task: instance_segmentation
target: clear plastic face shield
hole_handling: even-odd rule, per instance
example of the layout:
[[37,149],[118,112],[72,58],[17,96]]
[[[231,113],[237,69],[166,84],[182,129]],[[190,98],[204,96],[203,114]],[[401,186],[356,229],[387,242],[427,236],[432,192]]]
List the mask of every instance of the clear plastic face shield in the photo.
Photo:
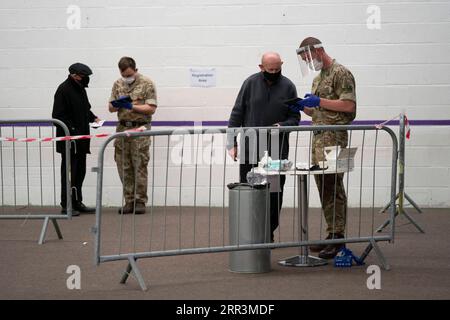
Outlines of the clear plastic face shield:
[[296,51],[299,63],[302,76],[304,78],[308,77],[312,75],[316,75],[321,70],[322,66],[322,61],[320,60],[315,52],[315,49],[322,48],[322,44],[318,44],[314,45],[310,45],[298,48]]

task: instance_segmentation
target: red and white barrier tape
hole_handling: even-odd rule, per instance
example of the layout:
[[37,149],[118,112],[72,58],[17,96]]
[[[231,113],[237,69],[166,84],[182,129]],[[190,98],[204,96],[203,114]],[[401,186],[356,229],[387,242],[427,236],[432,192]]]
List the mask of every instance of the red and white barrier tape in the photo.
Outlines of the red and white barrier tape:
[[[45,142],[74,140],[78,140],[100,138],[104,138],[113,134],[111,133],[105,133],[103,134],[87,135],[69,136],[57,137],[35,138],[20,138],[4,137],[0,137],[0,141],[13,142]],[[376,125],[374,126],[378,129],[380,129],[384,126],[391,121],[395,120],[400,118],[401,114],[398,115],[390,119]],[[408,119],[405,114],[405,124],[406,138],[410,140],[410,128]],[[142,132],[148,129],[144,126],[137,128],[124,131],[125,132]]]
[[[109,136],[113,134],[111,133],[102,133],[104,134],[86,135],[69,136],[57,137],[33,138],[22,138],[4,137],[0,137],[0,141],[13,142],[46,142],[59,141],[91,139],[98,138],[104,138]],[[135,129],[131,129],[123,132],[142,132],[147,130],[147,128],[143,126]]]
[[[391,119],[385,121],[379,124],[378,124],[374,126],[378,129],[380,129],[388,123],[393,120],[400,119],[401,115],[402,114],[398,114],[398,115]],[[410,139],[410,127],[408,119],[406,115],[405,116],[405,129],[406,135],[405,133],[406,139]]]
[[405,114],[405,129],[406,135],[405,133],[406,139],[410,139],[410,129],[409,122],[406,116]]
[[378,129],[380,129],[384,126],[391,121],[395,120],[400,118],[401,114],[399,114],[394,117],[379,124],[378,124],[374,126]]

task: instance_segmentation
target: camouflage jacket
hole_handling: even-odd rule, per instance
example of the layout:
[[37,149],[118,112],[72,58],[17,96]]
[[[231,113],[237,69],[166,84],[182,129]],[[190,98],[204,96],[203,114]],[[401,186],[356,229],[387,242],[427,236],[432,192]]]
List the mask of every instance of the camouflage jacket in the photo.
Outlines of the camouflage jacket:
[[[351,72],[347,68],[333,60],[331,67],[325,70],[322,70],[318,76],[314,80],[312,86],[312,93],[322,98],[333,100],[350,100],[356,102],[355,80]],[[321,107],[313,109],[312,120],[314,125],[333,125],[338,124],[343,125],[350,124],[354,119],[356,115],[356,111],[351,113],[331,111]]]
[[[130,96],[134,104],[148,104],[157,106],[157,98],[155,85],[150,79],[138,73],[136,76],[136,80],[130,85],[126,84],[122,79],[118,79],[114,84],[112,88],[111,96],[109,101],[115,100],[122,96]],[[147,115],[139,113],[123,108],[118,110],[118,120],[130,121],[151,122],[151,115]]]

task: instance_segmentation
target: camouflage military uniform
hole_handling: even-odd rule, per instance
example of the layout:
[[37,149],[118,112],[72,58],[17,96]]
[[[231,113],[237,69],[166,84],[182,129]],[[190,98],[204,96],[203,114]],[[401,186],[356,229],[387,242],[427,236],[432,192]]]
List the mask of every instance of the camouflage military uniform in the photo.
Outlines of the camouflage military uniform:
[[[347,205],[347,197],[345,191],[343,180],[343,174],[328,174],[324,175],[315,175],[315,178],[319,193],[325,218],[328,226],[327,233],[344,233]],[[334,60],[330,68],[324,70],[314,79],[312,87],[312,93],[322,98],[333,100],[350,100],[356,103],[355,82],[354,78],[350,71]],[[312,156],[312,160],[313,164],[319,164],[319,162],[324,160],[324,147],[338,145],[342,148],[346,148],[348,141],[348,135],[347,131],[315,131],[313,139]],[[313,110],[312,119],[314,125],[347,125],[351,123],[356,116],[356,112],[350,113],[330,111],[320,107]]]
[[[148,199],[147,192],[147,180],[148,174],[147,167],[149,160],[150,137],[139,137],[135,138],[127,137],[114,140],[115,150],[115,160],[117,164],[118,172],[123,185],[125,203],[132,203],[133,201],[146,203]],[[134,104],[142,105],[143,104],[157,105],[156,89],[153,83],[150,79],[136,73],[136,79],[131,85],[127,85],[122,79],[117,80],[113,86],[110,101],[117,99],[122,96],[130,96]],[[121,132],[143,126],[150,130],[151,115],[146,115],[123,108],[118,110],[118,118],[119,122],[115,132]]]

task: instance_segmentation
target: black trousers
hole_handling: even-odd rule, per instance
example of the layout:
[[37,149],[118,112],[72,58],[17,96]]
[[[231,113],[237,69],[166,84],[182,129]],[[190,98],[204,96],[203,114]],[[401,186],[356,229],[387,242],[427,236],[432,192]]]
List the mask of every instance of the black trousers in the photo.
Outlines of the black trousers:
[[[280,192],[270,192],[270,214],[271,234],[275,231],[279,224],[279,217],[282,206],[284,185],[286,180],[286,175],[280,175]],[[253,164],[240,164],[240,183],[247,183],[247,177],[246,179],[247,174],[252,168],[258,166]]]
[[[72,203],[73,204],[77,202],[82,202],[82,185],[85,178],[86,172],[86,153],[74,153],[74,150],[71,150],[70,160],[71,166],[71,175]],[[67,201],[66,178],[66,157],[65,153],[61,153],[62,160],[61,163],[61,206],[65,209]]]

